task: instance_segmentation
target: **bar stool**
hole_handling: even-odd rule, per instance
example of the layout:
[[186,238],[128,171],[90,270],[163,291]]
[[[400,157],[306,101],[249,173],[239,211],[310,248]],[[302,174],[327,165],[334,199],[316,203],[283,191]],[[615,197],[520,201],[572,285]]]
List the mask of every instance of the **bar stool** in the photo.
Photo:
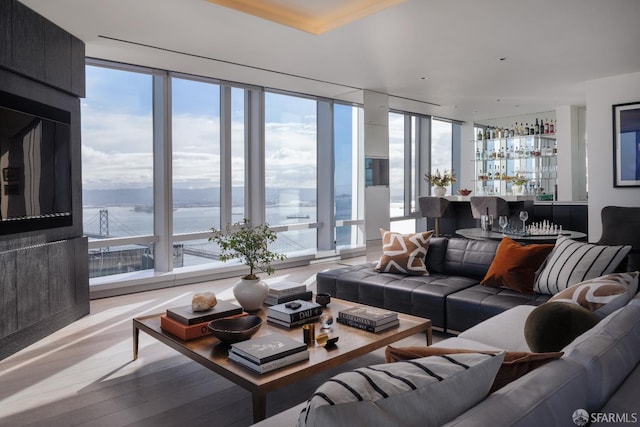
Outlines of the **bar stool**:
[[440,227],[439,220],[444,214],[448,207],[450,202],[446,199],[441,197],[436,197],[427,196],[419,198],[419,204],[421,213],[423,217],[427,217],[434,218],[435,224],[435,236],[438,237],[440,236]]

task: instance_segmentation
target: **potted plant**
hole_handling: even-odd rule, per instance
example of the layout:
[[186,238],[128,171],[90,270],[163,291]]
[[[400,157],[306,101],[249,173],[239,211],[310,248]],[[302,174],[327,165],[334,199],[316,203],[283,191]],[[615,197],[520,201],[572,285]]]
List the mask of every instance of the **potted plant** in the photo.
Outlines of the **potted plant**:
[[445,168],[443,175],[437,168],[435,174],[427,173],[424,176],[425,180],[434,187],[434,194],[439,197],[445,196],[446,192],[446,187],[457,180],[453,172],[449,173]]
[[212,228],[213,234],[209,239],[220,247],[219,260],[225,262],[232,259],[238,259],[249,268],[249,274],[245,275],[233,287],[234,296],[244,310],[249,311],[256,310],[261,307],[268,292],[268,286],[257,276],[256,272],[263,272],[269,275],[275,271],[271,263],[277,260],[284,260],[287,256],[269,250],[268,244],[274,242],[277,238],[277,234],[269,228],[268,224],[252,226],[246,218],[241,221],[227,226],[225,232]]
[[523,190],[523,186],[528,182],[528,178],[527,178],[523,175],[517,172],[516,172],[515,176],[511,178],[512,186],[511,185],[511,190],[513,194],[522,194]]

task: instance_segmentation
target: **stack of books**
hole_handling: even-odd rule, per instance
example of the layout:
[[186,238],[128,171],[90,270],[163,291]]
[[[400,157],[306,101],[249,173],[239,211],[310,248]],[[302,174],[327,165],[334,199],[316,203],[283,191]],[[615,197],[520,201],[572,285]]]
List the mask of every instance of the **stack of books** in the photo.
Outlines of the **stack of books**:
[[216,306],[205,311],[194,312],[191,308],[191,305],[167,309],[166,314],[161,315],[160,320],[160,325],[162,329],[183,340],[189,340],[211,334],[208,328],[208,323],[215,319],[226,317],[247,315],[243,312],[241,307],[226,301],[218,300]]
[[343,324],[365,330],[371,332],[380,332],[390,328],[398,326],[399,322],[397,313],[390,311],[368,307],[353,307],[339,311],[337,321]]
[[323,309],[321,305],[311,301],[295,300],[290,302],[274,305],[268,308],[267,313],[267,321],[273,324],[289,328],[298,326],[315,321],[319,318],[322,313]]
[[309,358],[309,352],[306,344],[303,343],[278,333],[272,333],[267,335],[241,342],[232,344],[229,353],[229,359],[251,369],[254,372],[262,374]]
[[269,285],[269,291],[264,303],[266,305],[275,305],[300,299],[308,301],[312,299],[312,292],[307,290],[306,285],[289,281],[285,281]]

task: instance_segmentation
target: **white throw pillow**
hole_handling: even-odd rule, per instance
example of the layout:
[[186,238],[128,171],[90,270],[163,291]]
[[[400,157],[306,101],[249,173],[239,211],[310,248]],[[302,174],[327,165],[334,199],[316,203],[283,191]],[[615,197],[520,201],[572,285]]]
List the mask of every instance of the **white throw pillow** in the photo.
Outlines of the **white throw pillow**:
[[571,286],[553,296],[549,301],[554,301],[567,302],[579,305],[591,311],[595,314],[601,317],[607,316],[628,303],[637,292],[639,272],[631,272],[627,273],[615,273],[588,280]]
[[484,399],[488,393],[504,357],[504,352],[494,355],[471,353],[428,357],[406,361],[371,366],[340,374],[321,385],[311,397],[299,416],[298,425],[322,427],[331,426],[362,427],[389,426],[441,426]]
[[561,235],[557,240],[553,250],[536,275],[534,291],[538,293],[554,295],[574,284],[614,272],[630,251],[631,246],[607,246],[578,242]]

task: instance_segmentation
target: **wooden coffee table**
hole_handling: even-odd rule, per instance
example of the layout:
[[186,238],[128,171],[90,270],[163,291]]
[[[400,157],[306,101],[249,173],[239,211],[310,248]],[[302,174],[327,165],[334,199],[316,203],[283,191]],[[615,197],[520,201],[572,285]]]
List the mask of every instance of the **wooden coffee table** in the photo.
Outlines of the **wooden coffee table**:
[[[160,314],[133,318],[133,357],[135,361],[138,356],[139,330],[143,331],[159,341],[251,392],[252,396],[254,423],[264,419],[266,415],[266,397],[268,392],[296,382],[328,369],[334,367],[422,331],[426,331],[426,344],[430,346],[432,338],[432,327],[431,320],[399,313],[400,326],[378,333],[371,333],[334,322],[330,332],[330,336],[340,336],[337,345],[330,350],[314,345],[309,346],[310,357],[308,361],[301,362],[260,375],[256,374],[228,359],[228,347],[212,335],[186,341],[180,339],[160,329]],[[266,307],[253,313],[263,318],[264,323],[254,337],[277,332],[303,342],[302,327],[290,329],[279,327],[266,322]],[[337,318],[339,309],[364,305],[332,298],[330,304],[323,310]],[[316,334],[320,326],[317,322]]]

